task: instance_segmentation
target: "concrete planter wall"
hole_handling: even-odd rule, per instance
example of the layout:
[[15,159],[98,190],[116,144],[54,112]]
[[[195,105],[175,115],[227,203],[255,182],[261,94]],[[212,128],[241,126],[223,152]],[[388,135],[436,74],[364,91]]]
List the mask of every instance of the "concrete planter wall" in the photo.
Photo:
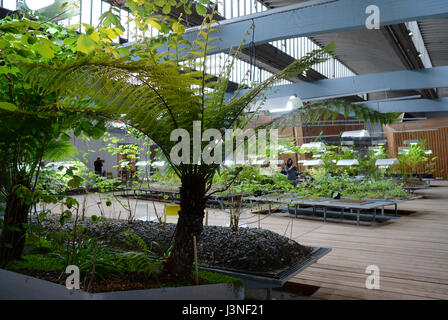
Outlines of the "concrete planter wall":
[[104,300],[240,300],[244,299],[244,286],[236,287],[232,284],[226,284],[228,283],[184,287],[123,291],[118,292],[96,293],[92,294],[81,290],[69,290],[64,286],[6,270],[0,269],[0,300]]

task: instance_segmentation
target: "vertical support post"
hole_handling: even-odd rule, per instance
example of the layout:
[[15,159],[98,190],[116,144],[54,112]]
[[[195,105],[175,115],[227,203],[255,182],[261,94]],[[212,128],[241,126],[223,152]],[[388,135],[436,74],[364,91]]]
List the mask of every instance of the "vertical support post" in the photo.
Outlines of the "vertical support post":
[[266,288],[267,292],[266,296],[266,300],[272,300],[272,288]]
[[357,224],[359,227],[360,223],[360,211],[361,210],[357,209]]
[[326,222],[327,210],[326,206],[325,208],[324,206],[324,222]]
[[372,221],[372,225],[376,219],[377,208],[374,208],[374,213]]

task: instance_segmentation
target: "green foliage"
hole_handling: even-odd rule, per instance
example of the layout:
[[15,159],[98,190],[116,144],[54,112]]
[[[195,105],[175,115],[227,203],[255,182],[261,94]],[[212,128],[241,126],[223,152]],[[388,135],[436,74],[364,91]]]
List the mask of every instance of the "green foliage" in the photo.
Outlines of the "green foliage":
[[378,159],[386,159],[390,158],[388,151],[382,146],[377,146],[370,150],[368,154],[365,158],[359,160],[361,170],[368,175],[374,177],[378,179],[383,176],[387,169],[379,169],[375,164]]
[[22,260],[16,260],[12,261],[7,264],[6,268],[10,270],[32,270],[55,271],[60,271],[64,269],[64,263],[56,256],[47,255],[41,254],[32,254],[28,255],[24,255]]
[[59,194],[70,188],[76,188],[80,186],[86,186],[87,167],[81,161],[68,161],[70,162],[57,163],[52,166],[41,168],[37,185],[37,190],[45,191],[51,194]]
[[226,275],[220,273],[212,272],[204,270],[199,270],[198,273],[199,278],[205,280],[210,283],[229,283],[233,284],[237,287],[240,287],[244,285],[244,281],[240,278],[238,278]]
[[[161,250],[161,246],[156,242],[151,242],[149,248],[141,237],[134,233],[128,232],[124,232],[120,235],[122,235],[126,244],[130,247],[136,249],[136,251],[127,251],[120,254],[122,261],[126,264],[128,269],[132,272],[141,273],[147,278],[154,274],[160,264],[155,263],[158,259],[157,260],[158,254],[152,248],[156,245]],[[168,251],[163,252],[164,256],[169,256],[170,253],[168,248]]]
[[[0,147],[3,165],[0,169],[0,197],[6,199],[14,199],[16,195],[23,205],[19,209],[26,212],[31,205],[41,201],[54,202],[55,198],[51,191],[42,186],[38,186],[41,162],[46,156],[56,157],[69,150],[67,146],[67,136],[66,132],[75,127],[82,125],[81,132],[97,132],[102,129],[104,122],[87,115],[81,116],[77,114],[61,114],[56,111],[50,112],[45,111],[50,104],[57,110],[61,97],[60,92],[56,91],[46,94],[38,90],[33,89],[25,79],[21,70],[17,67],[17,63],[28,63],[39,62],[50,63],[65,61],[76,58],[77,49],[65,40],[78,36],[77,34],[54,24],[30,20],[26,18],[18,19],[8,17],[0,21],[0,59],[3,63],[0,67]],[[11,244],[0,243],[0,250],[16,246],[17,240],[24,236],[23,231],[17,231],[17,223],[22,223],[23,212],[19,212],[18,204],[11,201],[7,206],[15,206],[14,216],[9,217],[6,222],[13,224],[2,231],[16,230],[15,241]],[[71,178],[66,183],[75,188],[82,181],[78,176],[71,174]],[[2,253],[2,257],[9,256]],[[3,265],[7,261],[0,261]]]
[[303,107],[297,108],[280,116],[275,118],[270,122],[264,125],[280,128],[291,126],[293,124],[304,122],[310,122],[314,123],[322,117],[326,120],[331,117],[334,120],[340,113],[344,114],[345,118],[348,118],[351,113],[355,113],[356,117],[360,120],[373,123],[387,124],[395,122],[399,114],[395,113],[382,113],[359,104],[355,104],[347,101],[339,100],[324,100],[322,101],[306,103]]
[[96,256],[95,269],[95,278],[104,279],[114,275],[119,276],[123,275],[126,269],[121,260],[118,252],[105,246],[104,244],[93,239],[87,239],[79,246],[76,249],[72,264],[77,265],[80,269],[81,274],[84,274],[89,271],[92,271],[94,261]]
[[214,183],[217,184],[227,185],[230,181],[234,181],[228,192],[239,193],[244,192],[242,193],[256,194],[281,190],[288,191],[292,186],[286,176],[278,172],[270,172],[267,170],[263,171],[261,167],[253,165],[245,165],[243,166],[234,166],[221,170],[219,173],[215,174]]
[[411,144],[408,151],[402,152],[404,153],[397,156],[398,164],[392,166],[391,169],[392,172],[401,174],[405,178],[409,177],[411,174],[422,173],[417,170],[422,170],[421,167],[424,164],[428,164],[430,168],[432,163],[436,162],[436,157],[433,157],[427,154],[426,145],[426,140],[419,140],[419,144]]
[[327,173],[325,169],[322,168],[310,171],[312,180],[301,183],[294,191],[299,195],[312,198],[321,197],[331,197],[331,192],[340,192],[343,197],[362,198],[368,198],[389,199],[396,198],[407,199],[411,196],[404,191],[402,183],[394,179],[367,177],[361,181],[349,176],[348,173],[343,173],[339,175],[334,175]]
[[179,186],[180,184],[180,180],[178,176],[172,171],[168,171],[163,173],[158,171],[151,175],[151,181],[156,182],[156,183],[168,186]]
[[[205,185],[205,194],[211,187],[214,175],[220,165],[195,161],[191,153],[187,163],[172,163],[170,152],[177,143],[169,138],[174,129],[185,129],[192,140],[194,121],[199,122],[201,134],[208,129],[218,129],[222,137],[226,129],[244,128],[254,115],[246,112],[254,102],[263,97],[264,92],[279,80],[296,76],[312,67],[329,59],[335,52],[334,42],[325,48],[312,51],[280,72],[242,93],[240,87],[230,100],[224,99],[235,60],[241,48],[235,50],[235,55],[225,62],[217,79],[210,75],[205,58],[211,49],[215,48],[213,33],[217,32],[214,16],[216,3],[210,11],[201,4],[195,3],[195,11],[204,18],[195,40],[190,42],[183,39],[182,17],[176,20],[169,17],[173,7],[182,7],[188,15],[191,11],[193,2],[184,0],[178,2],[170,0],[152,1],[130,0],[125,3],[135,17],[135,23],[142,33],[141,39],[124,50],[119,50],[110,40],[112,33],[116,35],[121,30],[116,12],[112,8],[102,16],[102,27],[115,26],[113,30],[103,30],[85,25],[86,33],[81,35],[61,35],[60,44],[55,44],[47,38],[37,41],[36,49],[27,44],[25,50],[31,50],[32,58],[26,53],[8,57],[15,67],[11,72],[20,72],[29,90],[39,93],[39,97],[52,97],[47,103],[34,103],[32,111],[35,118],[37,111],[40,116],[48,115],[66,118],[72,115],[77,121],[80,115],[90,115],[103,120],[95,123],[94,128],[101,127],[105,119],[120,120],[137,129],[157,144],[181,180],[192,176]],[[386,122],[385,117],[361,107],[356,108],[343,102],[326,102],[313,104],[290,114],[294,117],[308,115],[316,116],[326,111],[352,107],[358,115],[373,122],[380,118]],[[150,25],[159,29],[160,36],[148,39],[144,32]],[[16,33],[22,35],[28,27],[36,30],[42,28],[42,23],[29,22]],[[145,253],[130,257],[139,261],[135,266],[144,268]],[[275,181],[263,178],[260,183],[266,191]],[[80,180],[74,176],[70,180],[72,186],[79,185]],[[277,126],[285,119],[281,118],[265,126]],[[79,135],[85,122],[81,122],[73,134]],[[170,51],[160,52],[156,50],[165,44]],[[203,140],[200,150],[210,143]],[[59,51],[70,53],[59,58]],[[14,99],[8,103],[19,106]],[[274,180],[283,183],[278,175]],[[95,130],[87,130],[96,136]],[[10,104],[5,109],[14,109]]]
[[[119,118],[138,129],[154,141],[169,160],[172,147],[178,142],[170,141],[170,132],[177,128],[182,128],[188,131],[192,138],[193,121],[200,121],[202,131],[211,128],[229,129],[235,125],[242,126],[249,120],[244,118],[244,110],[267,88],[276,81],[293,73],[304,71],[314,64],[327,60],[323,55],[332,48],[324,48],[313,52],[294,63],[283,71],[257,86],[242,96],[236,96],[227,103],[222,98],[227,87],[227,82],[212,83],[207,81],[206,69],[199,73],[186,64],[179,66],[172,60],[163,61],[159,54],[153,53],[136,61],[128,61],[128,57],[118,59],[98,53],[94,56],[79,59],[73,63],[48,65],[42,64],[21,64],[22,68],[27,75],[27,80],[44,93],[49,93],[58,90],[62,93],[84,99],[91,98],[95,103],[80,107],[60,102],[60,110],[67,112],[87,112],[113,119]],[[198,165],[175,164],[173,168],[180,177]],[[202,164],[200,171],[210,178],[218,166]],[[139,81],[140,85],[135,85],[135,80]],[[204,34],[211,31],[204,29]],[[214,87],[211,91],[205,89]]]

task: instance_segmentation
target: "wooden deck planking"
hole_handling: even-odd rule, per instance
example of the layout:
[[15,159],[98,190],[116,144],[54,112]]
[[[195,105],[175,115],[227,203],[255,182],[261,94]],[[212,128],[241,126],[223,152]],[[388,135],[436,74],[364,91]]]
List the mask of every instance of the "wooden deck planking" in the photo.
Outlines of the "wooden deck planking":
[[[291,281],[321,287],[313,294],[312,299],[448,299],[448,181],[432,182],[436,187],[420,191],[426,198],[409,201],[399,204],[399,209],[415,211],[415,213],[403,216],[399,219],[369,226],[359,226],[347,224],[298,219],[290,217],[268,216],[261,216],[261,227],[284,235],[287,225],[293,221],[292,238],[302,244],[313,246],[329,247],[334,249],[315,264],[293,278]],[[370,290],[365,287],[365,282],[368,275],[365,272],[366,266],[376,264],[380,269],[380,290]],[[210,224],[223,225],[228,222],[227,214],[213,210],[209,218]],[[257,221],[258,218],[246,213],[247,221]],[[285,235],[291,234],[290,224]],[[250,225],[256,227],[257,223]]]
[[[360,227],[345,226],[333,224],[296,238],[300,242],[304,244],[326,246],[334,248],[332,252],[317,263],[295,277],[293,281],[322,287],[312,295],[317,299],[343,299],[348,298],[371,299],[448,299],[448,182],[439,182],[439,186],[420,192],[427,195],[429,199],[420,199],[400,204],[398,208],[406,210],[417,210],[418,213],[402,217],[398,220],[370,227]],[[380,269],[380,290],[372,290],[366,289],[364,284],[367,276],[364,269],[370,264],[377,264]]]

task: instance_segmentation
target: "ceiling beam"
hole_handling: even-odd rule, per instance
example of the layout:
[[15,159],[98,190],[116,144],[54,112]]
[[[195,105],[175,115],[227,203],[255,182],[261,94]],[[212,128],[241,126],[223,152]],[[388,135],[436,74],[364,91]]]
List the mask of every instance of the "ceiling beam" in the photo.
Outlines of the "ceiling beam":
[[[419,54],[422,54],[417,49],[413,40],[414,37],[409,37],[409,32],[405,23],[393,25],[383,27],[382,31],[385,36],[389,41],[391,45],[406,68],[410,70],[413,70],[430,67],[430,66],[424,64],[422,59],[420,58]],[[421,94],[426,98],[432,99],[437,98],[436,90],[431,89],[424,89],[420,90]]]
[[[409,90],[415,90],[448,87],[448,66],[443,66],[418,70],[410,70],[370,74],[348,77],[332,79],[327,79],[309,82],[300,82],[292,84],[276,86],[266,92],[267,98],[287,97],[296,95],[304,101],[308,101],[350,96],[360,94],[382,91]],[[246,91],[241,91],[242,94]]]
[[409,100],[393,101],[371,102],[365,102],[361,104],[375,110],[382,112],[397,112],[401,113],[406,112],[406,113],[421,112],[435,112],[448,111],[448,98],[441,98],[437,99],[419,99]]
[[[212,33],[211,37],[221,38],[212,43],[220,48],[209,50],[210,54],[229,51],[233,47],[237,47],[243,39],[245,33],[250,30],[251,24],[255,24],[254,44],[258,45],[276,40],[330,33],[366,28],[365,24],[369,14],[364,13],[369,5],[377,5],[380,10],[380,26],[419,20],[448,16],[448,1],[444,0],[392,0],[312,0],[302,3],[283,7],[241,17],[220,21],[217,27],[220,31]],[[192,41],[197,37],[198,27],[187,29],[185,39]],[[163,52],[166,48],[160,47]]]

